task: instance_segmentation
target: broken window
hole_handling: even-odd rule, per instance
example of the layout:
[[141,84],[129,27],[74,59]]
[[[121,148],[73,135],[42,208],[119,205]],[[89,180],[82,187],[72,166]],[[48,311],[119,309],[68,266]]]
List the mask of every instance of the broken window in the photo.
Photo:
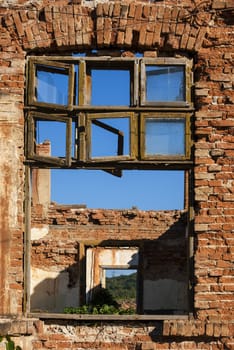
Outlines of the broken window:
[[107,69],[91,69],[91,105],[96,106],[106,105],[107,106],[129,106],[130,104],[131,91],[130,90],[130,72],[127,70],[116,70],[112,69],[111,71]]
[[75,76],[74,69],[74,65],[65,64],[65,63],[46,60],[44,61],[43,59],[39,62],[32,60],[29,61],[29,76],[30,82],[28,92],[28,103],[34,105],[38,106],[42,106],[46,105],[48,106],[65,108],[72,105],[73,101],[72,102],[73,94],[71,89],[74,89],[74,80]]
[[[38,112],[32,112],[27,115],[28,137],[28,141],[30,146],[27,150],[27,156],[39,162],[49,164],[56,164],[69,166],[71,157],[72,127],[72,119],[62,115],[47,114]],[[50,143],[50,152],[45,154],[40,154],[40,149],[39,145],[46,141]],[[60,135],[58,141],[58,134]]]
[[[52,204],[48,218],[42,217],[49,223],[45,233],[39,234],[37,229],[32,230],[33,241],[32,249],[35,259],[32,274],[31,311],[44,310],[51,312],[63,312],[69,306],[78,313],[105,313],[100,304],[93,305],[97,295],[108,298],[112,295],[111,305],[119,310],[105,308],[108,314],[111,310],[120,314],[129,308],[142,315],[188,314],[188,239],[191,222],[191,190],[192,150],[191,123],[193,108],[191,97],[192,74],[190,59],[164,58],[146,59],[142,57],[128,58],[93,57],[43,57],[28,57],[26,119],[26,159],[31,168],[51,168],[75,173],[75,181],[59,181],[59,187],[65,192],[70,185],[75,197],[78,188],[80,201],[82,191],[98,199],[104,196],[102,190],[105,186],[109,198],[117,203],[112,207],[109,202],[104,208],[117,208],[114,214],[106,213],[101,219],[93,212],[86,211],[85,205],[69,206],[64,209]],[[164,211],[156,212],[153,203],[138,210],[137,197],[133,196],[134,191],[141,197],[159,198]],[[174,191],[179,183],[174,173],[179,173],[180,195],[169,189],[169,185],[160,181],[155,175],[156,171],[163,172],[170,171],[173,178],[170,183]],[[170,199],[176,196],[179,202],[174,208],[171,203],[167,207],[164,201],[165,193],[156,189],[156,182],[172,193]],[[111,184],[102,178],[100,186],[96,173],[104,170],[103,174],[116,176]],[[121,275],[122,290],[132,289],[126,296],[113,291]],[[129,196],[128,208],[123,207],[119,210],[117,197]],[[123,189],[117,185],[120,176],[131,179]],[[136,175],[146,173],[152,178],[143,175],[138,182],[132,180]],[[41,272],[44,258],[49,265]],[[84,178],[77,176],[77,170],[84,173]],[[95,178],[90,178],[86,171],[95,174]],[[67,248],[66,236],[69,240],[71,247]],[[117,223],[114,216],[122,215]],[[89,207],[101,208],[98,203]],[[55,236],[59,247],[54,247]],[[49,241],[44,238],[48,233]]]
[[134,122],[134,117],[132,113],[112,113],[108,114],[104,113],[105,114],[87,114],[87,138],[88,158],[93,160],[98,158],[103,159],[125,159],[133,157],[134,152],[133,148],[134,142],[133,126]]
[[[192,107],[191,96],[191,62],[187,59],[177,59],[173,58],[155,59],[134,58],[130,59],[120,58],[102,59],[82,57],[52,58],[29,58],[28,71],[28,124],[31,120],[30,110],[36,110],[49,116],[53,114],[54,121],[66,118],[74,127],[74,132],[70,133],[61,130],[58,123],[54,123],[54,131],[58,142],[66,137],[68,144],[73,146],[66,147],[66,155],[62,154],[52,158],[48,157],[46,164],[53,160],[51,164],[61,166],[61,161],[65,167],[78,168],[82,166],[93,167],[94,161],[98,167],[104,162],[103,169],[110,169],[108,162],[115,161],[122,161],[121,165],[124,169],[124,163],[132,159],[139,166],[148,159],[160,162],[164,161],[175,164],[184,161],[191,162],[191,128],[190,123]],[[36,123],[31,123],[28,128],[27,146],[29,159],[37,162],[38,158],[35,151],[41,130]]]

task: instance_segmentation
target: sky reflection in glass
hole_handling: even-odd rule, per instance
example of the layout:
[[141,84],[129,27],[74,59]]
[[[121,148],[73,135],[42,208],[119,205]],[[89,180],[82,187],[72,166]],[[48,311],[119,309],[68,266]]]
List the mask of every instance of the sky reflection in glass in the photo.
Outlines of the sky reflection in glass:
[[170,118],[172,119],[158,118],[147,118],[145,124],[145,153],[148,155],[164,155],[168,156],[173,155],[185,155],[185,122],[182,118],[178,119]]
[[146,68],[146,102],[168,102],[185,101],[185,77],[184,66],[167,66],[148,65]]

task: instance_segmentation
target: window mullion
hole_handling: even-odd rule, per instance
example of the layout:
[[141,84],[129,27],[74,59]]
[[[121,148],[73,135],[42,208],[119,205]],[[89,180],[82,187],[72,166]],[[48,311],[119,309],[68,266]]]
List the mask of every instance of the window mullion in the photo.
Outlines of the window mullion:
[[192,140],[191,137],[191,116],[188,112],[186,115],[186,126],[185,130],[186,134],[185,136],[186,148],[186,156],[189,160],[191,157]]
[[79,113],[78,120],[78,160],[84,162],[86,161],[87,155],[86,157],[87,151],[87,133],[85,125],[86,125],[86,117],[84,113]]
[[30,159],[33,156],[36,142],[35,141],[35,130],[34,121],[31,115],[29,113],[27,116],[27,155]]
[[79,66],[79,86],[78,99],[78,103],[81,107],[82,106],[87,104],[86,99],[87,92],[86,75],[86,65],[85,61],[80,61]]
[[72,138],[72,120],[73,119],[69,118],[66,128],[66,164],[67,166],[71,166],[71,154]]
[[133,93],[132,100],[132,105],[134,106],[138,106],[139,104],[139,63],[137,60],[134,64],[134,77],[131,76],[131,84],[133,84],[133,90],[132,95]]
[[75,76],[74,65],[71,65],[69,69],[69,76],[68,93],[68,109],[71,110],[72,110],[74,101],[74,94],[75,88],[74,90]]
[[27,97],[27,101],[29,105],[32,105],[35,99],[34,94],[34,92],[36,88],[36,74],[35,65],[34,65],[32,60],[31,59],[28,63],[28,86]]
[[144,105],[146,98],[146,85],[145,83],[146,79],[146,75],[144,67],[145,67],[145,63],[142,61],[141,60],[141,64],[140,68],[141,66],[140,79],[140,89],[139,93],[140,97],[140,105]]

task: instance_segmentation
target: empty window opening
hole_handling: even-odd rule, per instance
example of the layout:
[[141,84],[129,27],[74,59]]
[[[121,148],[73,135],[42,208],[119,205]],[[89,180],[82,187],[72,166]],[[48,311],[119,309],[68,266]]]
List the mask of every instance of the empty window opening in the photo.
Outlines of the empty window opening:
[[100,157],[110,157],[126,155],[129,156],[130,154],[130,122],[129,118],[125,117],[121,118],[113,118],[109,117],[104,119],[102,118],[96,119],[92,119],[91,124],[91,138],[90,142],[91,146],[91,158]]
[[[66,155],[66,124],[62,122],[53,121],[45,120],[38,120],[37,123],[37,144],[41,144],[46,141],[50,141],[51,147],[51,154],[49,154],[53,157],[65,157]],[[60,135],[59,139],[59,143],[58,140],[58,134]]]
[[[36,145],[41,145],[45,142],[50,142],[50,153],[46,155],[49,157],[65,158],[68,152],[71,157],[76,157],[77,147],[77,134],[76,132],[77,128],[76,126],[77,122],[75,118],[73,121],[64,117],[60,118],[56,116],[54,119],[50,119],[50,117],[44,114],[38,114],[40,115],[35,114],[34,118],[36,134],[35,132]],[[40,148],[38,146],[38,151]]]
[[[128,209],[135,208],[141,210],[165,210],[184,209],[185,185],[185,176],[184,171],[128,170],[124,170],[121,178],[112,176],[105,172],[98,170],[63,170],[53,169],[51,172],[51,198],[53,202],[64,204],[84,204],[89,208],[118,209]],[[63,185],[61,190],[61,183]]]
[[103,270],[102,286],[107,289],[116,301],[121,308],[131,311],[135,313],[137,308],[137,269],[128,269],[120,268],[116,269],[112,268],[107,268]]
[[122,70],[118,69],[114,70],[108,69],[92,69],[91,72],[92,85],[91,94],[91,104],[98,106],[104,105],[109,106],[130,106],[130,72],[127,70]]
[[98,305],[98,303],[104,305],[106,304],[114,307],[120,311],[118,312],[136,313],[137,303],[136,296],[137,298],[137,270],[139,255],[139,249],[136,247],[96,247],[92,248],[88,248],[86,252],[86,299],[87,303]]

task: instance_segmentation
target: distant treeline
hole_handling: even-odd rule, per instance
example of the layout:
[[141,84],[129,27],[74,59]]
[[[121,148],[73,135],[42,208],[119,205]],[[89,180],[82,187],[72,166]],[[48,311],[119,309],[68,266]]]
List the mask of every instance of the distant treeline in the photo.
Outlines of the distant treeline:
[[133,273],[129,275],[122,275],[114,277],[107,277],[106,280],[106,287],[111,293],[115,300],[116,298],[117,302],[118,300],[127,299],[131,299],[136,298],[136,281],[137,273]]

